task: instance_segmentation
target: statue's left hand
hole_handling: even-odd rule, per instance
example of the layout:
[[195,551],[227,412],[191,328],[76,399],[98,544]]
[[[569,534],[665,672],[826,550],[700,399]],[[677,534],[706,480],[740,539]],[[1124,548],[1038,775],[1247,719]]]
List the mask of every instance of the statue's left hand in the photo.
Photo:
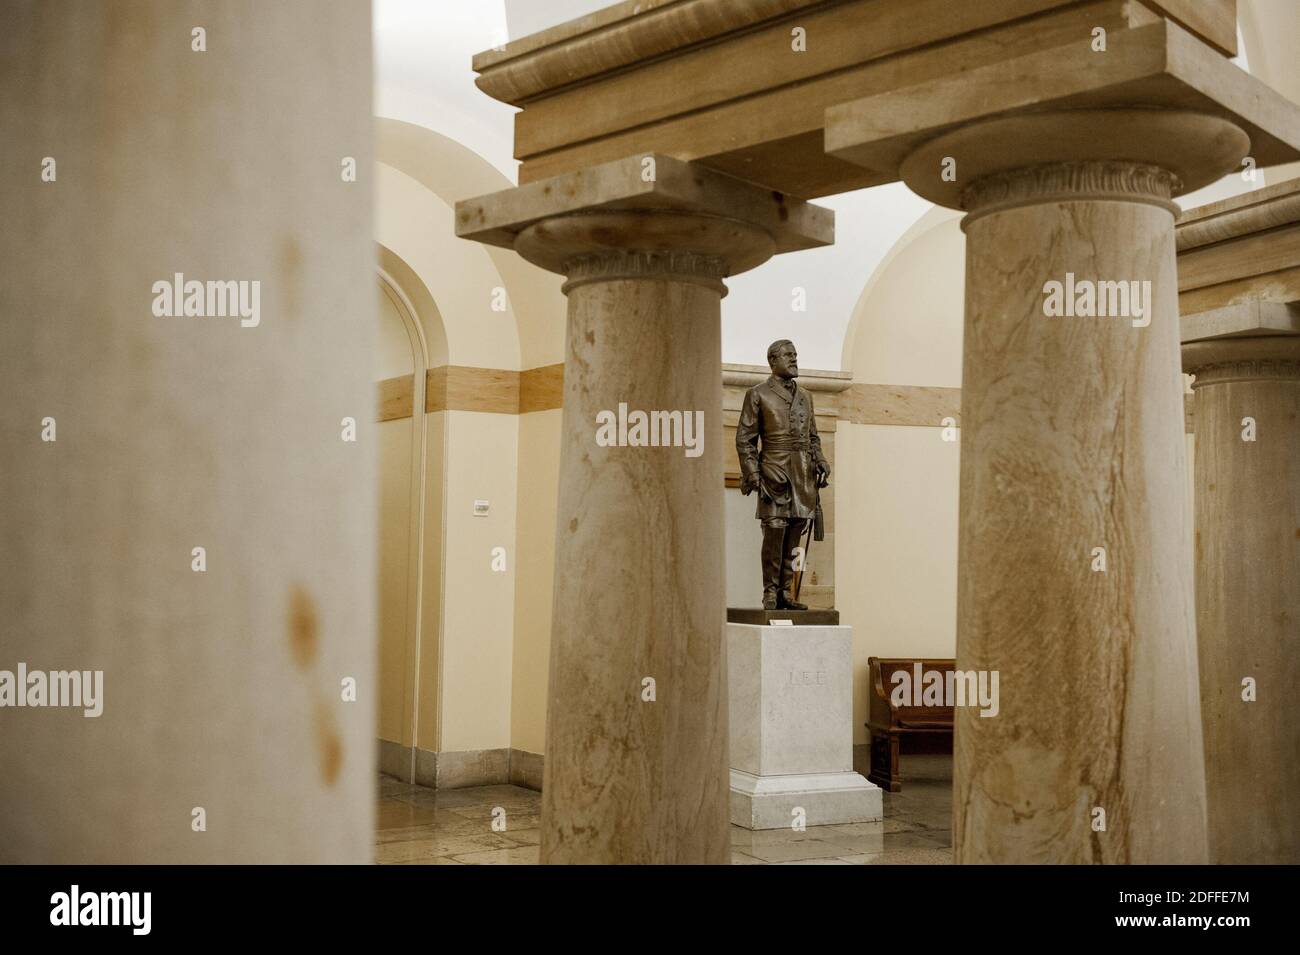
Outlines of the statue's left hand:
[[828,486],[831,473],[829,466],[823,464],[817,466],[817,487],[824,488]]

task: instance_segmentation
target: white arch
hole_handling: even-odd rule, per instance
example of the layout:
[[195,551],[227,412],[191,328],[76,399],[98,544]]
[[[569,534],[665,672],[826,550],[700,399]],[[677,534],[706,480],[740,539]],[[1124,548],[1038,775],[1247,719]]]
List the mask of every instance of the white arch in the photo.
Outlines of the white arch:
[[[941,229],[945,235],[956,229],[961,213],[935,206],[916,221],[889,250],[871,275],[854,305],[844,337],[844,350],[841,357],[841,368],[854,374],[854,381],[863,381],[861,363],[855,359],[862,344],[863,326],[879,317],[872,307],[872,298],[891,280],[893,271],[906,262],[911,266],[918,255],[927,255]],[[965,282],[965,264],[959,260],[954,273],[952,261],[936,262],[935,280],[946,285],[917,286],[917,300],[950,299],[956,290],[959,303]],[[960,308],[945,321],[940,316],[906,316],[895,312],[884,317],[884,321],[895,322],[939,319],[935,325],[948,327],[949,334],[956,335],[957,369],[960,365],[962,317]],[[942,382],[935,379],[924,381],[890,383],[913,383],[917,385],[957,385],[958,381]],[[952,301],[946,301],[945,307],[952,308]]]
[[453,231],[453,209],[405,173],[383,164],[376,164],[376,238],[408,263],[428,288],[442,316],[447,342],[447,358],[449,364],[514,369],[519,367],[519,342],[512,311],[493,312],[494,290],[506,285],[482,247],[457,239]]
[[420,685],[423,636],[423,604],[425,529],[426,516],[425,489],[427,477],[427,432],[422,415],[416,410],[424,407],[429,351],[416,307],[397,279],[386,270],[382,259],[378,269],[379,284],[394,306],[403,323],[411,347],[413,372],[409,507],[409,521],[406,594],[408,639],[414,639],[414,658],[411,695],[404,703],[412,742],[408,780],[414,781],[416,743],[419,739]]
[[[445,209],[437,213],[440,223],[445,222],[445,234],[432,238],[451,260],[476,270],[474,274],[487,276],[486,265],[472,265],[474,258],[487,261],[497,278],[485,289],[474,289],[475,297],[465,304],[470,312],[451,314],[450,303],[435,293],[444,314],[451,349],[459,355],[450,360],[455,364],[524,369],[563,361],[566,304],[560,289],[562,278],[529,264],[513,252],[455,238],[451,212],[456,201],[508,188],[514,185],[489,163],[467,147],[433,130],[395,119],[376,119],[376,158],[379,163],[398,171],[425,188]],[[517,341],[517,355],[511,364],[467,357],[468,344],[497,329],[508,318]],[[483,311],[490,302],[490,288],[503,287],[507,294],[507,312]],[[464,295],[466,277],[444,262],[442,276],[457,280],[450,285]],[[384,181],[390,189],[397,189],[389,176]],[[380,192],[381,215],[387,197]]]

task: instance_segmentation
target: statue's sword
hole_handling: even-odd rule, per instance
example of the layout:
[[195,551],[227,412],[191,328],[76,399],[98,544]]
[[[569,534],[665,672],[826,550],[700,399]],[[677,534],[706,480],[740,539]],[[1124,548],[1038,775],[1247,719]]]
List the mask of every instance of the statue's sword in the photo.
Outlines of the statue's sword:
[[[813,537],[813,533],[816,522],[816,516],[809,520],[806,532],[806,538],[803,543],[801,567],[795,574],[793,582],[793,592],[791,600],[798,600],[805,569],[808,565],[808,555]],[[820,488],[816,488],[817,498],[817,509],[820,510]]]

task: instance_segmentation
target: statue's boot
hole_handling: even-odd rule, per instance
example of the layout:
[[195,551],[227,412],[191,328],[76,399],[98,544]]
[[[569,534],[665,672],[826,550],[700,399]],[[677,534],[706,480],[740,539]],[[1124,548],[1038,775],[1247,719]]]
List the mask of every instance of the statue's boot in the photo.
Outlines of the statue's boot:
[[807,610],[809,606],[793,599],[792,594],[794,567],[794,551],[800,544],[806,522],[792,519],[786,529],[782,544],[783,558],[780,567],[780,580],[777,592],[777,608],[789,610]]
[[770,527],[765,525],[761,528],[763,536],[761,554],[761,558],[764,588],[763,593],[763,608],[767,610],[778,610],[778,589],[780,585],[782,562],[782,552],[784,544],[786,527]]

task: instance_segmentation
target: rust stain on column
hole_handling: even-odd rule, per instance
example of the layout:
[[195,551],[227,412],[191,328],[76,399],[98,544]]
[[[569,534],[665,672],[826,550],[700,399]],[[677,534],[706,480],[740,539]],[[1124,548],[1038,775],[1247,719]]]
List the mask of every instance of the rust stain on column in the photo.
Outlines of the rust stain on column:
[[327,786],[333,787],[339,777],[343,762],[343,749],[333,712],[325,700],[319,700],[314,710],[314,722],[320,766],[321,777]]
[[309,594],[300,585],[294,585],[290,592],[289,627],[289,640],[291,653],[295,663],[302,669],[309,667],[315,660],[318,650],[319,638],[316,606]]

